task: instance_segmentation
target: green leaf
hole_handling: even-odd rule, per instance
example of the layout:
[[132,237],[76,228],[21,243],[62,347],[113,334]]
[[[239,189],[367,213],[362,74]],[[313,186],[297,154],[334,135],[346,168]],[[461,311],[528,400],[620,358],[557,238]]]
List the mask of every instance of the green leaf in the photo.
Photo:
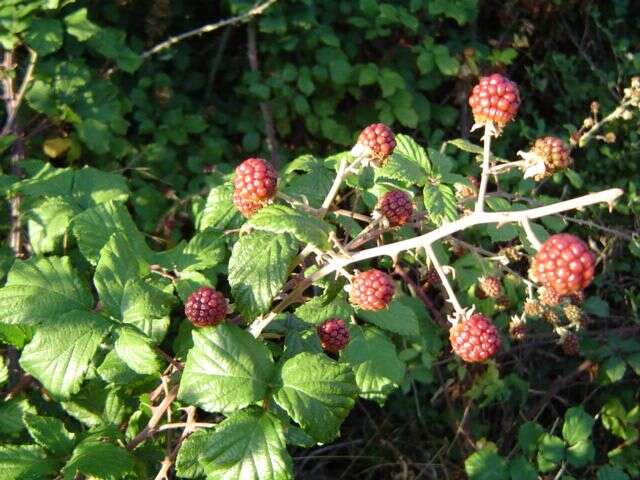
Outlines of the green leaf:
[[134,325],[156,343],[160,342],[164,337],[169,326],[171,309],[176,300],[174,296],[138,279],[126,282],[121,301],[119,318],[125,323]]
[[467,473],[469,480],[509,480],[509,473],[506,461],[493,449],[488,447],[476,452],[466,459],[465,464],[465,472]]
[[28,223],[29,239],[35,254],[51,253],[60,247],[70,222],[78,211],[77,207],[67,201],[66,199],[58,197],[53,197],[47,199],[42,203],[28,213]]
[[322,296],[318,296],[311,299],[299,307],[295,311],[295,316],[308,323],[316,325],[330,318],[340,318],[347,320],[354,313],[353,308],[350,303],[346,300],[343,294],[337,296],[329,301]]
[[447,141],[448,144],[451,144],[461,150],[478,155],[483,155],[483,147],[472,143],[465,139],[461,138],[456,139]]
[[36,18],[31,21],[27,32],[25,36],[25,42],[42,57],[56,51],[62,46],[63,38],[63,31],[61,21],[50,18]]
[[584,439],[574,444],[567,449],[567,461],[573,466],[577,468],[582,468],[593,462],[595,458],[595,448],[590,439]]
[[132,458],[128,451],[111,443],[107,443],[98,438],[91,437],[78,445],[75,449],[72,456],[62,470],[64,476],[64,480],[71,480],[75,478],[79,472],[89,477],[104,480],[120,480],[127,477],[127,475],[132,473],[134,468],[134,463]]
[[626,357],[626,360],[629,365],[634,371],[636,375],[640,376],[640,352],[638,353],[632,354]]
[[590,314],[602,317],[608,317],[610,314],[610,307],[608,303],[604,300],[598,297],[589,296],[583,303],[583,308],[585,312]]
[[23,419],[25,413],[31,411],[35,412],[34,408],[30,406],[28,400],[15,398],[0,403],[0,433],[4,436],[14,436],[23,431],[25,427]]
[[621,470],[617,468],[609,466],[605,466],[598,469],[597,476],[597,480],[630,480],[628,475]]
[[30,435],[37,444],[50,451],[57,456],[65,456],[73,450],[75,434],[68,432],[63,422],[57,418],[40,416],[32,413],[26,412],[24,416],[24,423]]
[[569,180],[569,181],[575,188],[580,189],[583,187],[583,180],[579,174],[571,168],[567,168],[564,172],[564,173]]
[[8,365],[4,357],[0,356],[0,385],[3,385],[8,380],[9,376],[9,372]]
[[251,217],[247,224],[256,229],[281,234],[287,232],[302,242],[311,244],[322,249],[328,249],[332,247],[329,241],[329,235],[333,230],[329,224],[309,214],[287,206],[281,205],[270,205],[261,209]]
[[157,384],[157,379],[151,376],[140,375],[127,366],[124,360],[120,358],[113,349],[106,356],[100,365],[97,369],[98,376],[106,382],[120,385],[124,385],[130,388],[134,388],[139,384],[149,381]]
[[423,192],[424,198],[424,204],[431,220],[437,225],[441,225],[446,222],[455,220],[458,216],[456,199],[454,189],[447,185],[441,184],[436,185],[428,184],[424,188]]
[[54,322],[57,316],[75,310],[87,310],[93,307],[94,303],[93,297],[87,286],[83,283],[78,275],[71,267],[71,263],[67,257],[33,257],[25,261],[16,261],[9,273],[5,287],[0,290],[0,322],[12,324],[20,323],[31,324]]
[[193,271],[202,270],[215,267],[227,260],[228,252],[223,232],[212,228],[208,228],[194,236],[187,244],[182,253],[180,260],[175,266],[179,271]]
[[384,166],[375,170],[376,178],[389,178],[406,182],[410,185],[424,185],[427,178],[425,170],[420,163],[398,152],[395,151],[388,159]]
[[55,473],[56,463],[53,459],[47,458],[45,452],[40,447],[33,445],[8,445],[4,446],[0,446],[0,470],[3,480],[12,480],[39,479],[46,478]]
[[565,458],[565,445],[561,438],[547,433],[544,433],[541,437],[539,443],[539,449],[537,457],[538,468],[541,472],[545,473],[555,469],[560,462]]
[[90,167],[85,167],[74,172],[72,195],[75,201],[85,209],[109,201],[120,201],[124,202],[128,200],[130,193],[126,180],[121,175],[103,171]]
[[366,327],[352,326],[350,330],[350,340],[340,359],[351,366],[355,375],[356,384],[360,390],[360,397],[375,401],[383,405],[387,396],[395,390],[403,380],[405,367],[403,362],[399,360],[395,346],[383,332],[373,327]]
[[511,480],[538,480],[538,475],[536,470],[523,456],[519,456],[512,459],[509,465],[510,476]]
[[228,280],[238,307],[246,319],[251,319],[267,311],[274,297],[279,293],[289,274],[289,267],[298,252],[298,244],[289,234],[279,235],[268,232],[255,232],[240,238],[234,246],[228,266],[229,275]]
[[242,218],[233,203],[232,194],[232,187],[226,184],[213,188],[210,192],[207,198],[204,209],[197,223],[198,230],[203,230],[210,227],[220,229],[232,228],[242,224]]
[[595,421],[589,414],[587,414],[582,406],[569,408],[565,414],[562,430],[562,435],[569,445],[574,445],[589,438]]
[[181,478],[196,478],[203,477],[205,473],[203,468],[200,464],[200,458],[205,451],[206,447],[211,443],[211,438],[214,432],[213,430],[202,429],[196,431],[187,437],[181,445],[176,458],[176,473]]
[[624,377],[626,370],[626,364],[622,358],[617,355],[613,355],[600,364],[599,372],[598,372],[601,379],[605,380],[606,383],[614,383],[620,381]]
[[523,453],[528,456],[534,454],[537,450],[539,441],[545,430],[538,423],[532,422],[526,422],[519,427],[518,436],[518,444]]
[[118,337],[114,345],[115,353],[134,371],[140,374],[158,374],[164,365],[155,351],[151,340],[145,335],[136,329],[124,326],[119,329]]
[[309,205],[314,208],[320,208],[324,199],[330,190],[335,175],[329,170],[322,166],[316,166],[303,175],[297,175],[291,180],[287,184],[282,190],[285,194],[295,198],[299,198],[308,201]]
[[418,318],[413,310],[398,299],[394,299],[385,310],[373,311],[369,311],[358,309],[357,316],[383,329],[405,336],[417,336],[419,332]]
[[449,76],[453,76],[457,75],[460,65],[457,59],[451,55],[448,48],[444,45],[435,45],[433,48],[434,59],[436,64],[438,68],[444,75]]
[[184,402],[196,405],[208,412],[231,412],[245,407],[264,398],[266,394],[269,380],[273,374],[274,366],[268,349],[248,333],[235,325],[223,325],[198,329],[193,332],[194,347],[189,351],[180,384],[179,397]]
[[354,398],[358,391],[353,373],[348,365],[338,363],[321,354],[302,353],[284,362],[280,374],[281,384],[274,394],[274,399],[302,428],[319,442],[327,442],[335,438],[339,433],[339,428],[343,420],[354,405]]
[[64,17],[64,21],[66,25],[67,32],[82,42],[86,41],[100,31],[99,27],[87,18],[87,8],[82,8]]
[[428,157],[424,149],[419,145],[409,136],[403,134],[399,134],[395,136],[396,146],[394,150],[394,153],[401,155],[420,165],[427,174],[431,174],[431,165]]
[[94,283],[99,296],[105,310],[116,318],[120,317],[125,289],[127,282],[142,278],[148,271],[149,266],[143,261],[127,238],[121,233],[114,233],[101,251],[94,278]]
[[129,240],[136,250],[141,252],[145,250],[146,244],[143,235],[139,232],[126,207],[121,201],[108,201],[86,210],[76,216],[71,223],[72,230],[77,240],[79,249],[85,258],[93,265],[97,265],[101,250],[106,244],[114,233],[120,233]]
[[38,329],[32,341],[24,348],[20,361],[22,368],[40,381],[49,392],[55,396],[66,398],[78,391],[95,353],[102,340],[109,330],[109,323],[103,318],[88,312],[72,311],[55,319],[52,323]]
[[287,451],[283,428],[279,419],[270,413],[255,409],[236,413],[224,420],[212,434],[200,461],[208,479],[225,480],[284,480],[293,478],[293,462]]

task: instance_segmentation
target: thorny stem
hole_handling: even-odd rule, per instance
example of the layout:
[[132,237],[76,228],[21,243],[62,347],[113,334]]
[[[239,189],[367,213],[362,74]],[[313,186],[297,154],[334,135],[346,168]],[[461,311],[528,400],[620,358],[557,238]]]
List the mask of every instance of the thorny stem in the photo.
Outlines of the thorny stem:
[[475,208],[475,212],[479,213],[484,211],[484,202],[490,170],[490,159],[491,153],[490,149],[491,145],[491,137],[494,130],[493,124],[490,121],[484,124],[483,147],[484,145],[483,154],[483,159],[481,179],[477,200]]
[[520,222],[524,230],[531,245],[536,251],[540,250],[541,246],[541,242],[540,242],[532,228],[528,218],[525,218]]
[[621,103],[621,104],[608,115],[604,117],[599,121],[592,126],[589,130],[580,136],[578,143],[578,147],[581,148],[585,147],[592,137],[606,124],[622,116],[626,109],[628,107],[632,105],[632,98],[629,98]]
[[449,301],[453,306],[457,314],[463,315],[464,311],[458,300],[456,295],[442,266],[436,256],[430,243],[424,245],[425,252],[437,272],[446,291]]

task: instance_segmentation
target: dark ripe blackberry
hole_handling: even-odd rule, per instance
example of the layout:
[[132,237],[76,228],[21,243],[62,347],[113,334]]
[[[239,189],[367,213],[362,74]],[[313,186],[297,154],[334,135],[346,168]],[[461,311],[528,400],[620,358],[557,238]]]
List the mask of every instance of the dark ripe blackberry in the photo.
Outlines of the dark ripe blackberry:
[[222,322],[227,314],[228,306],[228,301],[221,293],[210,287],[201,287],[189,296],[185,304],[185,314],[190,321],[197,327],[202,327],[216,325]]

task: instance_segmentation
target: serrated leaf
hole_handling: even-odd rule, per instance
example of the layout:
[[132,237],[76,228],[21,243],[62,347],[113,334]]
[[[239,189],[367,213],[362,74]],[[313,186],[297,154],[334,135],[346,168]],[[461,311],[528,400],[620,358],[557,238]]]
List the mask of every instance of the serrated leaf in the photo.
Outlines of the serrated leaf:
[[3,480],[12,480],[39,479],[46,478],[55,473],[56,463],[53,459],[47,458],[44,450],[37,446],[33,445],[8,445],[4,446],[0,446],[0,470]]
[[563,441],[559,437],[545,433],[541,437],[539,443],[539,449],[537,457],[538,469],[542,472],[548,472],[556,468],[559,463],[565,458],[565,446]]
[[383,332],[373,327],[367,327],[351,326],[350,331],[350,339],[346,349],[342,352],[341,359],[352,367],[361,397],[378,402],[381,406],[385,403],[386,397],[398,387],[404,376],[404,363],[399,360],[395,346],[386,336]]
[[31,21],[25,36],[25,42],[42,57],[56,51],[62,46],[63,38],[63,31],[61,21],[51,18],[36,18]]
[[584,467],[593,462],[595,458],[595,448],[590,439],[584,439],[570,446],[567,450],[567,460],[573,467],[580,468]]
[[404,304],[398,299],[394,299],[386,309],[375,311],[357,310],[357,316],[383,329],[406,336],[417,336],[419,332],[418,318],[413,310]]
[[285,480],[293,478],[293,462],[287,451],[283,428],[279,419],[273,414],[255,409],[236,413],[222,422],[211,436],[205,452],[201,459],[201,463],[208,480],[234,480],[242,478],[248,480]]
[[120,358],[113,349],[106,356],[96,371],[99,376],[106,382],[118,385],[124,385],[130,388],[135,388],[138,384],[149,381],[157,383],[157,379],[151,376],[140,375],[127,366],[124,360]]
[[180,272],[197,271],[215,267],[225,262],[228,256],[227,244],[223,232],[219,230],[211,228],[207,228],[194,236],[186,245],[182,243],[173,249],[168,251],[160,252],[153,252],[150,258],[153,263],[156,263],[169,270],[176,270]]
[[27,399],[22,399],[14,398],[0,403],[0,433],[5,437],[11,437],[23,431],[25,427],[23,420],[24,414],[30,411],[35,413],[35,410],[29,403]]
[[28,213],[28,221],[29,241],[35,253],[40,254],[53,252],[62,245],[62,241],[71,220],[79,210],[73,204],[69,203],[66,199],[58,197],[53,197],[46,200]]
[[149,265],[141,259],[134,247],[122,233],[114,233],[101,251],[94,278],[94,284],[104,308],[107,312],[116,317],[120,316],[125,289],[128,282],[142,278],[149,270]]
[[232,228],[241,225],[243,222],[242,217],[233,204],[232,191],[232,187],[226,184],[212,188],[208,196],[202,213],[198,219],[197,226],[200,231],[210,227],[220,229]]
[[127,238],[137,251],[143,252],[146,248],[144,237],[138,230],[123,202],[109,201],[86,210],[75,217],[72,222],[72,230],[77,240],[78,246],[84,257],[93,265],[97,265],[101,250],[106,244],[114,233],[120,233]]
[[32,324],[53,322],[57,316],[75,310],[87,310],[93,307],[94,301],[92,294],[73,269],[67,257],[33,257],[25,261],[16,261],[8,274],[6,285],[0,291],[0,322],[12,324],[21,323]]
[[426,174],[430,174],[432,170],[430,161],[424,149],[419,145],[409,136],[402,134],[395,135],[396,145],[394,152],[404,156],[421,166]]
[[205,473],[203,468],[200,464],[200,458],[205,452],[207,447],[211,442],[211,438],[215,430],[202,429],[196,431],[190,435],[186,439],[181,445],[176,458],[176,473],[181,478],[196,478],[203,477]]
[[81,8],[63,18],[66,25],[67,33],[75,37],[82,42],[86,41],[100,31],[99,27],[87,18],[87,8]]
[[131,327],[124,326],[119,329],[117,340],[114,345],[115,352],[131,369],[140,374],[158,374],[163,367],[163,363],[156,352],[150,339],[138,330]]
[[61,471],[65,480],[73,480],[78,473],[84,474],[88,477],[103,480],[119,480],[125,477],[133,471],[134,467],[134,462],[128,451],[111,443],[107,443],[93,437],[91,437],[78,445],[75,449],[72,456]]
[[57,456],[63,456],[68,454],[73,450],[75,434],[68,432],[63,422],[57,418],[51,417],[40,416],[36,414],[27,412],[23,417],[26,428],[33,439],[37,444],[50,451]]
[[506,242],[515,239],[519,234],[518,228],[511,224],[497,225],[491,225],[486,225],[484,228],[487,233],[491,239],[491,241],[495,243],[502,242]]
[[389,178],[405,182],[410,185],[417,185],[421,186],[425,184],[427,177],[426,172],[421,164],[407,156],[397,151],[397,147],[393,154],[389,156],[387,162],[381,167],[375,170],[376,178]]
[[86,209],[105,202],[112,201],[119,201],[123,202],[128,200],[130,193],[126,180],[121,175],[96,169],[91,167],[85,167],[75,171],[72,191],[72,195],[75,201],[81,206]]
[[328,249],[332,247],[329,241],[329,234],[334,230],[329,224],[312,215],[290,207],[282,205],[270,205],[261,209],[251,217],[248,223],[253,228],[278,234],[286,233],[290,234],[302,242],[311,244],[322,249]]
[[160,342],[164,337],[169,326],[171,308],[175,302],[175,297],[139,279],[126,282],[121,300],[119,317],[123,322],[134,325],[156,343]]
[[536,470],[523,456],[518,456],[512,460],[509,464],[510,476],[511,480],[538,480],[538,475]]
[[498,454],[494,449],[486,448],[476,452],[466,459],[465,464],[465,472],[467,473],[469,480],[509,480],[509,472],[506,462],[503,457]]
[[228,278],[237,307],[248,320],[267,311],[274,297],[279,293],[289,274],[289,267],[298,252],[298,243],[289,234],[279,235],[268,232],[254,232],[240,238],[234,246],[228,265]]
[[20,361],[22,368],[41,382],[50,393],[58,397],[67,398],[78,391],[91,361],[104,336],[108,333],[110,327],[108,322],[102,317],[88,312],[72,311],[57,318],[50,324],[40,327],[36,332],[32,341],[24,348]]
[[314,208],[320,208],[333,183],[334,176],[332,172],[322,166],[318,166],[303,175],[296,175],[283,189],[283,193],[293,197],[308,201],[309,205]]
[[436,225],[441,225],[446,222],[455,220],[458,216],[456,199],[454,189],[447,185],[441,184],[436,185],[428,184],[424,188],[423,192],[424,198],[424,204],[430,218]]
[[447,143],[453,145],[459,149],[467,152],[479,155],[483,155],[483,147],[472,143],[462,138],[458,138],[451,140],[447,141]]
[[194,347],[189,351],[180,384],[179,398],[183,401],[211,412],[230,412],[238,410],[264,398],[270,380],[273,374],[274,366],[268,349],[248,333],[233,325],[223,325],[193,330]]
[[523,453],[530,456],[537,451],[539,441],[545,430],[538,424],[534,422],[526,422],[521,425],[518,432],[518,444]]
[[594,421],[593,417],[586,413],[582,406],[569,408],[565,414],[562,430],[563,437],[570,445],[574,445],[579,442],[589,438],[595,421]]
[[283,358],[285,359],[290,358],[302,352],[319,353],[323,351],[318,337],[316,331],[312,329],[301,331],[294,329],[289,329],[286,334],[284,348]]
[[338,363],[321,354],[302,353],[284,362],[280,374],[281,384],[274,394],[274,399],[302,428],[319,442],[328,442],[338,435],[340,425],[354,404],[354,398],[358,391],[353,373],[348,365]]
[[617,468],[609,466],[605,466],[598,469],[597,476],[597,480],[630,480],[628,475],[621,470]]
[[295,316],[308,323],[316,325],[330,318],[340,318],[347,320],[354,312],[353,308],[342,293],[329,301],[323,296],[318,296],[311,299],[299,307],[295,311]]

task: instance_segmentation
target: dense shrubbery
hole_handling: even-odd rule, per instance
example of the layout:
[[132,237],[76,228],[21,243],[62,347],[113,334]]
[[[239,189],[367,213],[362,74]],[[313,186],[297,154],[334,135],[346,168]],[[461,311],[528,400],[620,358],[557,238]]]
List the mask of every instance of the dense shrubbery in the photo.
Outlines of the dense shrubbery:
[[[171,1],[4,0],[0,5],[1,87],[6,108],[1,138],[4,241],[0,251],[3,286],[0,290],[0,470],[3,478],[257,478],[460,478],[481,479],[592,478],[611,480],[640,477],[639,333],[638,146],[639,51],[634,2],[413,0],[391,2],[286,0],[205,2]],[[469,133],[474,121],[467,97],[484,72],[502,72],[518,84],[521,100],[517,117],[499,132]],[[575,234],[587,243],[558,236],[553,248],[595,252],[597,275],[591,284],[590,256],[578,282],[542,272],[540,256],[531,280],[528,267],[542,240],[558,232]],[[165,45],[166,38],[236,15],[232,24]],[[277,167],[278,190],[273,190],[275,173],[254,161],[234,173],[236,166],[247,157],[266,157]],[[396,137],[377,126],[360,138],[362,127],[378,121],[391,126]],[[494,175],[484,202],[489,164]],[[478,335],[479,351],[464,341]],[[367,150],[380,136],[384,149]],[[449,333],[447,316],[459,324]],[[579,197],[578,204],[556,203]]]

